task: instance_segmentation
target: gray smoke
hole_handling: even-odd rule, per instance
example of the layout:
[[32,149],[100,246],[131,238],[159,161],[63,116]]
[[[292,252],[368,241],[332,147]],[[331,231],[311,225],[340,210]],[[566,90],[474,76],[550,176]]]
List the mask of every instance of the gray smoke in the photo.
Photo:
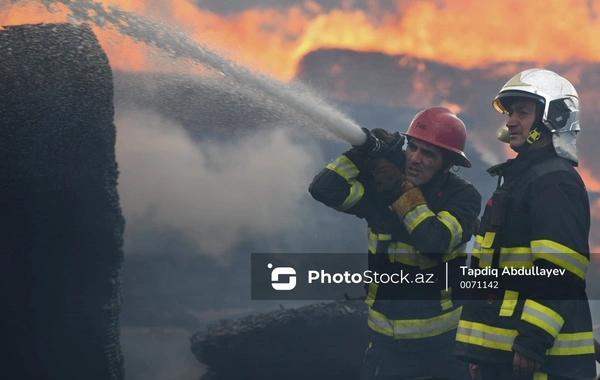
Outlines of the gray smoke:
[[192,241],[198,253],[217,257],[239,244],[252,239],[267,241],[287,231],[301,229],[308,221],[302,210],[302,203],[308,198],[307,187],[317,168],[315,163],[323,160],[315,145],[296,145],[284,129],[262,131],[247,139],[224,142],[212,141],[193,141],[183,127],[148,110],[125,110],[117,114],[116,121],[118,130],[117,157],[121,172],[119,190],[126,219],[128,236],[136,235],[136,225],[147,223],[149,219],[157,226],[165,226],[182,231],[184,237]]
[[356,123],[330,104],[325,98],[305,84],[295,81],[290,84],[283,83],[234,62],[204,45],[197,43],[183,33],[155,22],[149,19],[123,10],[116,6],[105,7],[100,3],[90,0],[79,0],[72,2],[68,0],[40,0],[50,9],[59,3],[65,6],[71,11],[70,18],[79,22],[91,22],[100,27],[110,26],[120,33],[149,46],[153,46],[175,58],[190,59],[194,62],[212,70],[222,78],[222,84],[233,91],[255,94],[275,114],[284,119],[294,119],[296,123],[302,125],[316,133],[324,134],[331,138],[344,140],[356,145],[364,142],[365,136]]

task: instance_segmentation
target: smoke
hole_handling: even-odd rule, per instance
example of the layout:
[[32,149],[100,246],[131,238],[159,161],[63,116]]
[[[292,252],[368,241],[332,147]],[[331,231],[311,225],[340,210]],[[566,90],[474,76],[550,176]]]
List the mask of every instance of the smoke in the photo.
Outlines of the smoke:
[[197,380],[205,370],[205,366],[198,362],[190,351],[188,338],[190,333],[184,330],[172,328],[125,328],[121,331],[123,339],[122,345],[125,358],[125,368],[128,379],[163,380]]
[[[301,209],[304,200],[308,198],[307,187],[315,173],[316,148],[308,144],[300,146],[293,142],[289,134],[281,129],[261,131],[246,139],[225,142],[213,141],[193,141],[183,127],[149,110],[124,110],[116,114],[116,123],[118,132],[116,149],[120,170],[119,190],[127,223],[126,242],[128,252],[138,251],[143,239],[135,239],[149,225],[177,232],[190,243],[191,254],[218,256],[247,241],[266,241],[286,231],[300,229],[307,221]],[[168,249],[169,242],[163,239],[164,249]]]
[[494,135],[491,132],[493,128],[471,129],[468,132],[468,143],[479,155],[480,160],[489,166],[497,164],[502,162],[506,159],[504,151],[504,145],[498,141]]

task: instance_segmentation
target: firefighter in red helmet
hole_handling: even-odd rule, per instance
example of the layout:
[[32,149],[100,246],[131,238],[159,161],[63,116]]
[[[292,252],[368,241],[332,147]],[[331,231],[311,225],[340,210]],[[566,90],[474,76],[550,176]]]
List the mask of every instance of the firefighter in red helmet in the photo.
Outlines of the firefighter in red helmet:
[[373,282],[367,285],[366,303],[369,307],[368,324],[371,334],[371,341],[364,357],[361,379],[409,379],[426,376],[440,376],[459,380],[469,378],[468,366],[452,357],[452,348],[462,307],[460,289],[453,281],[461,277],[457,274],[466,261],[466,243],[471,239],[481,206],[481,197],[475,187],[449,170],[454,166],[471,167],[465,154],[466,130],[464,123],[451,111],[443,107],[433,107],[420,112],[415,116],[406,132],[390,134],[384,130],[376,129],[370,132],[389,146],[401,146],[407,140],[406,149],[399,154],[383,157],[373,156],[362,146],[355,146],[327,165],[314,179],[308,190],[315,199],[336,210],[365,219],[367,223],[369,269],[379,273],[402,274],[401,280],[384,283]]

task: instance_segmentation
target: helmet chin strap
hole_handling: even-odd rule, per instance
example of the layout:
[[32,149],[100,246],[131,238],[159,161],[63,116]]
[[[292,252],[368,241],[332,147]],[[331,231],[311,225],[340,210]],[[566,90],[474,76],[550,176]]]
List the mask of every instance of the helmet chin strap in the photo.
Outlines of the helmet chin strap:
[[530,130],[529,134],[526,140],[529,145],[533,144],[535,141],[539,140],[542,135],[542,131],[536,126]]
[[548,131],[546,127],[541,122],[543,110],[543,104],[538,102],[536,105],[536,120],[529,133],[526,139],[527,145],[522,146],[522,148],[518,151],[523,151],[529,149],[530,146],[541,138],[543,137],[544,133]]
[[541,128],[544,128],[542,127],[535,126],[530,130],[529,134],[526,139],[526,144],[521,145],[519,148],[515,149],[516,152],[519,153],[525,152],[531,148],[532,144],[539,140],[543,135]]

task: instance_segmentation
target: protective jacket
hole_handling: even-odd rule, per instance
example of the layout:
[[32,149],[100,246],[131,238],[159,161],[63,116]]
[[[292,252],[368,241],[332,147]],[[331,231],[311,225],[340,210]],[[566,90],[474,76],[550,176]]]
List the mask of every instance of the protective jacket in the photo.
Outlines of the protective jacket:
[[[460,277],[456,273],[466,260],[466,243],[472,238],[474,224],[481,208],[481,196],[471,184],[452,173],[438,175],[421,188],[427,204],[418,206],[409,211],[401,221],[376,194],[372,175],[367,168],[367,159],[358,151],[351,149],[333,161],[317,175],[310,186],[309,191],[315,199],[334,209],[366,219],[369,257],[369,269],[378,273],[397,274],[396,283],[372,283],[368,285],[366,302],[370,305],[368,323],[374,334],[395,339],[424,339],[430,344],[435,344],[435,337],[456,329],[461,310],[459,290],[454,281]],[[448,263],[450,281],[446,289],[446,263]]]
[[[551,144],[539,149],[518,155],[515,159],[490,169],[489,172],[505,180],[487,203],[476,240],[471,261],[471,268],[497,268],[499,277],[476,278],[470,301],[465,304],[457,332],[455,355],[473,363],[504,363],[511,367],[515,350],[541,363],[541,372],[573,379],[590,379],[595,376],[594,347],[591,317],[585,289],[585,275],[590,259],[588,241],[590,225],[590,212],[588,196],[583,182],[571,163],[566,159],[558,157]],[[517,268],[531,269],[527,274],[514,274]]]

